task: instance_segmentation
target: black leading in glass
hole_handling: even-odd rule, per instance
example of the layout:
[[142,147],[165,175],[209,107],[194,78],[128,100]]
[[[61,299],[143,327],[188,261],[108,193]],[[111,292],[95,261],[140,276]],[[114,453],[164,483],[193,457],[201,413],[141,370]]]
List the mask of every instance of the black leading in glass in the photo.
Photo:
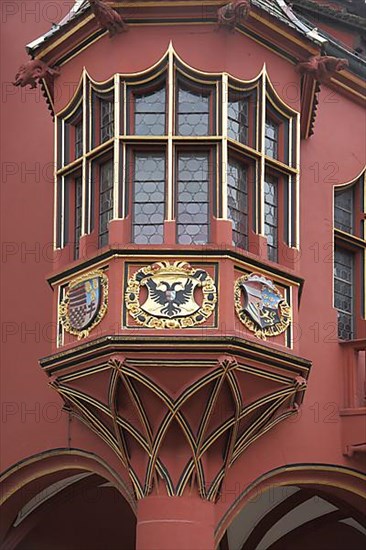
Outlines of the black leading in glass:
[[265,154],[270,157],[276,159],[278,158],[278,146],[279,126],[278,124],[267,118],[265,126]]
[[100,102],[100,139],[101,143],[110,140],[114,135],[114,106],[113,101],[101,99]]
[[204,244],[208,243],[209,231],[209,157],[208,153],[180,153],[178,157],[178,163],[177,188],[176,192],[177,196],[177,230],[178,242],[181,244]]
[[74,255],[75,259],[79,259],[79,253],[80,241],[82,225],[82,179],[83,178],[79,177],[75,179],[75,212],[74,243]]
[[276,262],[278,259],[278,181],[276,177],[266,174],[264,185],[264,205],[265,209],[264,216],[264,224],[265,234],[267,238],[267,245],[268,259]]
[[108,223],[113,217],[113,161],[112,160],[100,165],[100,182],[99,205],[99,246],[101,247],[108,244]]
[[343,340],[348,340],[354,338],[354,317],[353,313],[354,291],[354,253],[336,246],[334,258],[334,306],[338,312],[338,337]]
[[177,127],[178,136],[202,136],[209,135],[209,113],[210,93],[205,90],[200,91],[190,90],[184,87],[180,87],[178,91]]
[[348,189],[341,191],[336,190],[335,193],[334,216],[334,223],[335,227],[345,232],[352,234],[354,229],[353,210],[354,212],[354,187],[349,187]]
[[233,230],[232,228],[233,245],[244,249],[248,249],[248,193],[247,170],[245,166],[233,159],[230,159],[228,167],[227,181],[228,197],[228,217],[232,222]]
[[164,86],[163,88],[146,93],[140,94],[134,93],[134,135],[153,136],[164,135],[166,132],[166,91]]
[[140,244],[163,244],[164,217],[165,197],[165,155],[162,153],[154,153],[136,152],[134,162],[133,209],[133,242]]
[[229,94],[228,111],[228,137],[244,144],[248,144],[249,116],[249,103],[247,98],[238,96],[239,95],[231,93],[233,94]]
[[79,123],[75,125],[75,158],[79,158],[83,153],[83,124],[81,120]]

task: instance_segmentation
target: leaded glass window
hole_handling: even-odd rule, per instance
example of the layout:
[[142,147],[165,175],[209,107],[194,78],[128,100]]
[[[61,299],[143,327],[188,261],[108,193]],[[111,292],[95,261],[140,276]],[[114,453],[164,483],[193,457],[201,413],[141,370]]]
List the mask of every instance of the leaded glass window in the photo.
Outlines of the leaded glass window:
[[279,129],[279,125],[267,118],[265,125],[265,154],[270,157],[276,159],[278,158],[278,147]]
[[79,177],[75,179],[75,211],[74,242],[74,256],[77,260],[79,256],[79,250],[81,233],[82,225],[82,179],[83,178]]
[[334,219],[334,223],[335,227],[339,229],[348,233],[353,233],[353,229],[354,223],[353,224],[354,196],[354,190],[352,186],[347,189],[342,191],[335,191]]
[[135,94],[134,99],[135,112],[134,115],[134,134],[147,136],[148,135],[164,135],[166,132],[165,127],[166,129],[166,93],[165,87],[155,91],[139,95]]
[[338,311],[338,337],[343,340],[348,340],[353,338],[354,334],[353,304],[354,300],[354,253],[336,246],[334,261],[334,306]]
[[82,121],[75,125],[75,158],[79,158],[83,153],[83,126]]
[[233,159],[229,161],[227,178],[228,192],[228,217],[232,222],[233,245],[244,249],[248,249],[248,191],[247,168],[236,160]]
[[248,144],[249,118],[249,102],[247,98],[236,97],[232,94],[229,98],[228,107],[228,137],[244,144]]
[[265,198],[264,202],[265,210],[264,214],[265,222],[265,234],[267,238],[267,242],[268,258],[273,261],[277,261],[278,257],[278,181],[276,177],[266,174],[264,186]]
[[112,160],[100,165],[100,181],[99,204],[99,246],[105,246],[108,242],[108,224],[113,216],[113,163]]
[[112,101],[106,100],[100,100],[100,139],[101,143],[110,140],[114,135],[114,105]]
[[182,244],[207,244],[209,237],[209,153],[186,153],[180,152],[178,156],[177,168],[178,172],[177,179],[177,210],[176,214],[178,243]]
[[136,152],[134,160],[133,212],[133,242],[140,244],[163,244],[164,215],[165,205],[165,155],[162,153],[154,153]]
[[202,91],[196,91],[190,90],[180,87],[178,91],[177,129],[178,136],[204,136],[209,134],[209,116],[210,92]]

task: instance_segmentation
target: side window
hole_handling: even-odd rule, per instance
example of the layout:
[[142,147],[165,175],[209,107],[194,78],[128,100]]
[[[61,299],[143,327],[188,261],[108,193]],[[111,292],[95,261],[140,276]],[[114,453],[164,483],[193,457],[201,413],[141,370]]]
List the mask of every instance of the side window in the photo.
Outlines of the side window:
[[366,243],[365,237],[366,219],[364,206],[365,188],[365,175],[362,175],[357,181],[345,186],[336,187],[334,191],[334,240],[335,244],[334,253],[334,303],[338,316],[338,336],[340,340],[348,340],[359,338],[362,331],[362,326],[365,322],[365,265]]

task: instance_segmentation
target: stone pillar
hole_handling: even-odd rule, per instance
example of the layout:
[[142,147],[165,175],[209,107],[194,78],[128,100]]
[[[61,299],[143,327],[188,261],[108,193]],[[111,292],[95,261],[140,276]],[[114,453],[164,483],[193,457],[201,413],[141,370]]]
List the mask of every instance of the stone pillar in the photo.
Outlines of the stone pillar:
[[214,529],[215,525],[214,516],[215,509],[214,504],[203,500],[198,496],[169,497],[165,496],[150,496],[138,501],[137,520],[137,537],[136,550],[215,550]]

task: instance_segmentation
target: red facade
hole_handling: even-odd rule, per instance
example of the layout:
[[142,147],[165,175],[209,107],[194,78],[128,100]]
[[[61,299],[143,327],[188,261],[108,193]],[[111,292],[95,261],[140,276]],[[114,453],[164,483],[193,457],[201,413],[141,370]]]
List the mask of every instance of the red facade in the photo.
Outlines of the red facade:
[[[282,550],[312,546],[317,549],[363,548],[366,534],[365,497],[366,404],[365,399],[365,153],[363,15],[357,2],[308,3],[290,8],[282,2],[186,2],[60,2],[3,2],[2,12],[4,53],[2,88],[2,176],[4,293],[3,300],[1,535],[3,549],[75,548],[159,550],[258,549]],[[26,60],[24,45],[33,60],[15,73]]]

